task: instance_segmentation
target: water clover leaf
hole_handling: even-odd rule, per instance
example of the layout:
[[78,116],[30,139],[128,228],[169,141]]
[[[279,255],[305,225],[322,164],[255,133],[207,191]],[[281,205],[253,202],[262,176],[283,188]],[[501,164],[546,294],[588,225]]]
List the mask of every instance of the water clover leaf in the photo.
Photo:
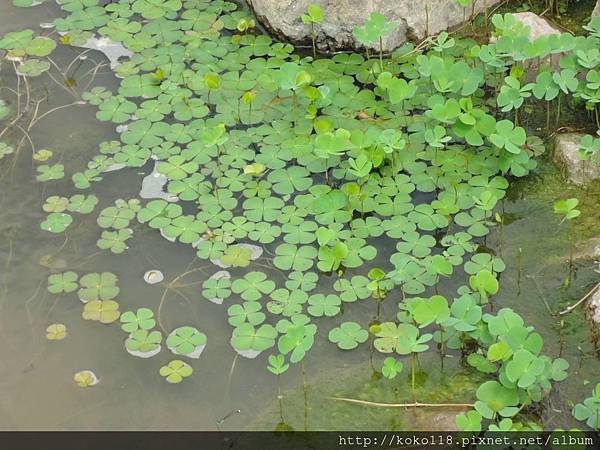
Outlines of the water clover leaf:
[[98,321],[104,324],[109,324],[120,318],[120,311],[118,310],[119,304],[113,300],[93,300],[95,301],[90,301],[85,304],[82,315],[85,320],[91,320]]
[[285,204],[281,199],[275,197],[263,198],[253,197],[246,200],[243,202],[244,216],[250,220],[256,222],[274,222],[281,213],[281,210]]
[[65,197],[60,197],[56,195],[47,198],[45,203],[42,205],[42,209],[46,212],[62,212],[66,209],[69,203],[69,199]]
[[240,305],[231,305],[227,310],[227,314],[229,317],[227,320],[231,326],[238,327],[244,323],[248,323],[255,326],[264,322],[266,318],[265,314],[261,312],[262,306],[259,302],[245,302]]
[[312,291],[316,287],[318,280],[318,275],[313,272],[307,272],[295,271],[288,274],[288,279],[285,283],[286,288],[293,290],[298,289],[307,292]]
[[276,375],[280,375],[286,372],[289,368],[289,364],[286,363],[284,355],[279,354],[277,355],[270,355],[268,359],[268,364],[267,369],[272,373]]
[[475,409],[484,417],[491,420],[497,412],[504,417],[509,417],[515,414],[519,410],[514,406],[518,404],[518,398],[517,391],[503,386],[498,381],[492,380],[483,383],[477,390],[476,395],[478,400],[475,404]]
[[315,330],[309,325],[297,323],[287,326],[278,340],[278,351],[284,355],[290,354],[290,362],[297,363],[301,361],[314,343],[314,334]]
[[512,76],[509,76],[504,79],[505,83],[501,88],[500,92],[497,98],[497,102],[503,112],[507,112],[513,109],[518,109],[522,106],[524,99],[531,96],[531,91],[534,85],[530,83],[522,87],[518,79]]
[[428,348],[427,342],[434,337],[430,334],[425,334],[419,337],[419,330],[414,326],[410,324],[402,323],[398,325],[392,322],[385,322],[377,326],[375,334],[376,338],[374,341],[374,345],[377,350],[383,353],[388,353],[395,352],[401,355],[406,355],[412,353],[425,352]]
[[255,271],[245,274],[243,278],[235,280],[232,284],[232,291],[237,294],[241,294],[241,296],[244,300],[251,301],[259,300],[263,294],[269,295],[275,288],[275,283],[272,281],[267,279],[267,275],[262,272],[257,272]]
[[334,190],[316,199],[312,205],[312,208],[318,222],[323,225],[327,225],[333,222],[345,223],[351,220],[351,213],[346,208],[348,204],[348,196],[343,192],[338,190]]
[[502,361],[506,361],[512,356],[513,352],[509,345],[505,341],[500,341],[493,344],[488,348],[487,355],[488,360],[492,362]]
[[487,300],[488,295],[493,295],[497,293],[499,288],[499,283],[494,274],[484,268],[483,270],[478,271],[475,275],[471,275],[469,279],[469,283],[472,289],[477,290],[483,299]]
[[576,404],[572,411],[573,415],[577,420],[586,421],[586,424],[591,428],[596,430],[600,429],[600,383],[598,383],[593,391],[592,396],[587,398],[581,403]]
[[292,166],[285,169],[279,169],[270,173],[267,179],[273,186],[273,191],[281,195],[285,195],[295,193],[306,190],[312,185],[312,180],[310,177],[310,173],[306,168],[298,166]]
[[69,197],[69,202],[67,206],[68,211],[73,212],[77,212],[81,214],[88,214],[92,212],[98,202],[98,198],[94,195],[90,195],[86,196],[81,194],[77,194]]
[[493,273],[499,273],[505,270],[505,265],[503,261],[499,258],[495,257],[488,253],[478,253],[473,255],[469,261],[465,263],[464,268],[467,273],[472,275],[475,274],[481,270],[487,270]]
[[185,215],[174,218],[167,226],[161,228],[161,232],[168,238],[173,240],[176,239],[183,243],[190,244],[196,242],[207,229],[207,224],[202,221],[198,220],[193,216],[189,215]]
[[302,15],[301,19],[304,24],[319,24],[323,22],[324,18],[324,14],[322,8],[318,4],[310,3],[307,8],[307,13]]
[[257,328],[249,323],[243,323],[234,329],[232,335],[230,343],[235,350],[243,356],[253,358],[263,351],[268,349],[274,346],[277,335],[277,331],[272,325],[264,324]]
[[130,335],[126,342],[126,348],[132,352],[149,353],[156,351],[160,346],[163,337],[159,331],[151,331],[143,329],[138,329],[130,334]]
[[398,22],[395,21],[387,22],[385,16],[378,12],[372,12],[369,18],[361,28],[357,26],[353,28],[353,35],[360,43],[366,46],[371,45],[378,41],[380,38],[389,34],[397,28]]
[[135,0],[132,5],[132,11],[141,15],[146,19],[153,20],[162,18],[163,16],[172,17],[172,14],[182,8],[182,4],[180,0]]
[[118,124],[128,121],[133,113],[137,111],[137,105],[121,96],[111,96],[98,105],[99,110],[96,114],[96,118],[101,121],[111,121]]
[[92,371],[88,370],[83,370],[75,373],[73,379],[76,384],[80,387],[84,388],[88,387],[93,386],[99,382],[98,378]]
[[515,352],[512,358],[506,365],[506,375],[509,380],[516,383],[520,387],[525,389],[531,386],[535,382],[537,377],[543,373],[544,369],[544,360],[528,351],[529,350],[522,349]]
[[480,432],[482,428],[481,424],[482,418],[481,414],[474,410],[472,410],[465,413],[460,414],[456,416],[456,425],[458,430],[465,431],[476,432]]
[[426,326],[432,323],[441,324],[445,322],[450,317],[450,310],[448,306],[448,301],[443,296],[435,295],[428,299],[424,299],[418,303],[413,312],[414,320],[422,327]]
[[53,274],[48,277],[48,291],[53,294],[66,293],[74,292],[78,287],[77,278],[78,280],[78,276],[75,272],[69,271],[63,273],[57,274]]
[[284,270],[305,271],[311,268],[317,255],[317,250],[311,246],[297,246],[293,244],[284,243],[278,246],[275,251],[276,255],[272,263],[278,268]]
[[308,293],[298,290],[289,291],[283,288],[273,291],[270,295],[273,300],[267,303],[267,309],[273,314],[281,314],[285,316],[292,316],[302,312],[302,305],[305,304],[308,299]]
[[482,310],[473,297],[469,295],[464,295],[453,301],[450,307],[451,316],[446,323],[445,326],[450,326],[461,332],[467,332],[475,330],[477,325],[481,319],[482,315]]
[[520,154],[522,147],[526,142],[526,134],[524,129],[520,127],[515,127],[511,121],[507,120],[502,120],[496,123],[496,133],[491,134],[489,138],[492,143],[497,147],[505,150],[513,154]]
[[227,247],[221,259],[221,260],[225,265],[233,267],[247,267],[250,263],[250,259],[252,255],[252,250],[249,248],[242,247],[236,245]]
[[496,373],[497,369],[496,365],[491,362],[482,355],[478,353],[471,353],[467,358],[468,364],[475,368],[479,371],[483,373]]
[[187,161],[186,158],[180,155],[171,156],[166,162],[160,162],[157,167],[158,172],[166,176],[171,180],[182,180],[198,170],[198,164],[192,161]]
[[115,299],[114,298],[118,295],[120,290],[116,285],[118,280],[116,276],[109,272],[105,272],[101,273],[89,273],[81,277],[79,281],[80,287],[78,294],[80,299],[85,303],[90,301]]
[[44,37],[36,37],[29,42],[25,48],[25,51],[28,55],[40,57],[48,56],[56,47],[56,42],[50,38]]
[[61,233],[72,223],[72,219],[71,215],[64,213],[50,213],[46,218],[40,225],[40,229],[54,233]]
[[353,302],[359,299],[365,299],[371,296],[371,290],[367,287],[369,283],[369,279],[361,275],[355,275],[350,280],[345,278],[340,278],[336,280],[333,286],[334,289],[339,292],[340,299],[344,302]]
[[180,360],[171,360],[167,365],[160,367],[159,374],[166,379],[167,382],[173,384],[177,384],[181,382],[185,378],[191,376],[193,372],[193,368],[188,364]]
[[119,254],[125,251],[128,247],[125,242],[127,240],[131,237],[132,233],[129,229],[121,229],[116,231],[103,231],[101,237],[97,242],[97,246],[101,249],[110,249],[111,252],[115,254]]
[[0,49],[8,50],[23,49],[30,43],[33,39],[34,32],[29,29],[19,31],[11,32],[6,33],[0,40]]
[[102,210],[97,220],[98,225],[103,228],[113,228],[119,230],[128,227],[131,220],[136,216],[134,211],[128,208],[120,208],[115,206],[113,207],[108,207]]
[[54,165],[41,165],[37,167],[38,174],[36,177],[37,180],[43,182],[60,179],[64,177],[64,165],[60,164],[56,164]]
[[403,369],[403,365],[401,361],[397,361],[394,357],[386,357],[383,364],[381,372],[386,378],[390,379],[394,379]]
[[344,322],[338,327],[334,328],[329,332],[328,337],[329,341],[336,344],[341,350],[350,350],[355,348],[360,344],[365,342],[368,338],[368,332],[362,328],[357,322]]
[[575,198],[571,198],[569,199],[556,201],[554,205],[554,213],[563,216],[561,223],[567,220],[572,220],[580,215],[580,210],[575,209],[579,202],[579,200]]
[[49,325],[46,329],[46,338],[49,340],[61,340],[65,338],[67,334],[67,329],[65,325],[58,323]]
[[152,310],[145,308],[139,308],[135,313],[131,311],[127,311],[120,315],[121,329],[126,332],[131,333],[139,329],[148,330],[153,329],[156,324]]
[[342,301],[336,294],[316,294],[310,296],[308,300],[308,306],[307,310],[310,315],[316,317],[320,317],[324,316],[328,317],[332,317],[339,314]]
[[188,326],[184,326],[176,329],[166,338],[166,344],[170,350],[179,355],[188,355],[198,351],[200,346],[202,348],[206,345],[207,339],[205,334],[200,332],[195,328]]
[[17,65],[16,72],[18,74],[27,77],[35,77],[39,76],[50,69],[50,62],[36,59],[29,59]]

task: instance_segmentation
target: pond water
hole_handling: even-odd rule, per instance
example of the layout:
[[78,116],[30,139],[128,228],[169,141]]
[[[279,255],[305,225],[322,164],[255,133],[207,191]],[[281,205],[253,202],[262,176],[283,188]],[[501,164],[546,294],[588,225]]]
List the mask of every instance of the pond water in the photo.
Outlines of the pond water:
[[[41,233],[39,223],[46,217],[40,207],[48,195],[73,195],[70,177],[50,185],[34,182],[36,171],[25,145],[15,164],[1,163],[0,230],[0,428],[18,430],[31,429],[128,429],[145,430],[284,429],[428,429],[433,423],[443,429],[453,422],[453,414],[399,409],[375,408],[333,400],[329,397],[343,397],[382,402],[410,402],[410,370],[392,382],[376,374],[372,367],[381,367],[382,355],[372,355],[367,345],[353,352],[342,352],[320,335],[304,363],[306,387],[298,364],[281,378],[281,400],[277,399],[276,379],[266,371],[266,355],[250,360],[236,356],[229,343],[231,328],[227,323],[226,305],[211,304],[200,295],[201,282],[218,269],[207,262],[198,260],[192,247],[166,241],[159,233],[140,224],[133,225],[134,235],[125,254],[114,255],[95,246],[101,232],[96,225],[96,213],[119,198],[136,198],[143,177],[152,170],[151,165],[103,174],[104,181],[93,187],[100,201],[93,215],[81,216],[66,234]],[[560,226],[551,208],[556,196],[581,198],[584,218],[576,228],[579,242],[600,232],[597,210],[599,192],[586,192],[567,186],[551,163],[543,161],[535,173],[513,183],[501,207],[507,220],[502,232],[496,227],[484,242],[488,250],[503,257],[507,267],[500,277],[501,289],[493,301],[496,308],[511,307],[544,337],[546,355],[566,358],[571,366],[569,378],[558,384],[539,412],[545,428],[572,426],[570,401],[579,402],[590,389],[583,382],[596,382],[600,367],[589,340],[589,331],[581,308],[558,321],[547,309],[557,310],[580,298],[598,280],[592,263],[579,264],[572,284],[564,286],[568,276],[566,226]],[[116,325],[106,326],[81,319],[81,303],[72,296],[52,296],[46,290],[47,277],[53,271],[72,270],[80,272],[113,272],[119,276],[119,303],[129,309],[163,306],[161,320],[166,329],[192,324],[208,336],[208,344],[199,362],[193,362],[194,375],[179,386],[168,385],[157,373],[159,368],[171,359],[166,349],[150,360],[130,357],[123,347],[124,336]],[[97,154],[100,142],[119,138],[113,124],[95,120],[96,107],[88,105],[74,105],[44,117],[32,131],[31,140],[36,149],[50,148],[69,172],[84,169],[88,160]],[[482,376],[462,365],[457,354],[444,360],[443,369],[439,357],[422,357],[417,376],[417,394],[421,401],[471,402]],[[0,3],[0,34],[49,22],[62,13],[52,1],[31,9],[18,9],[5,0]],[[85,74],[98,63],[103,64],[91,82],[115,91],[118,84],[101,53],[91,52],[72,77],[84,85],[91,78]],[[46,81],[32,83],[32,90],[48,88],[47,110],[78,101],[68,90]],[[165,294],[165,284],[147,285],[142,278],[146,270],[159,269],[168,283],[184,272],[200,267]],[[375,316],[375,301],[366,301],[342,313],[345,321]],[[101,382],[88,390],[73,384],[73,373],[85,369],[94,370]],[[54,322],[67,324],[68,337],[60,342],[47,341],[45,327]],[[53,57],[58,65],[67,65],[78,55],[73,48],[60,45]],[[382,305],[381,316],[393,320],[397,305],[389,298]],[[443,281],[437,289],[451,297],[459,282]],[[3,64],[0,84],[12,85],[15,81]],[[264,270],[275,278],[279,274],[267,265]]]

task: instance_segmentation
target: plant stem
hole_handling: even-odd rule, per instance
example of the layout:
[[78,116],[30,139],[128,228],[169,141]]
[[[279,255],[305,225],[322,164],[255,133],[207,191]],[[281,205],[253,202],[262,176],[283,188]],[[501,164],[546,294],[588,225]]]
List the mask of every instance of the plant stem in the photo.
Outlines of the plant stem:
[[413,399],[413,403],[417,403],[416,399],[415,384],[415,380],[416,360],[416,354],[413,352],[411,355],[411,387]]
[[316,59],[316,44],[315,42],[316,40],[314,28],[314,23],[311,22],[311,34],[313,53],[313,59]]
[[380,67],[380,71],[382,72],[384,71],[383,64],[383,43],[381,35],[379,38],[379,51]]
[[365,406],[378,407],[396,408],[415,407],[432,407],[465,408],[470,408],[475,406],[471,403],[422,403],[418,402],[410,403],[392,403],[374,402],[363,400],[349,398],[339,397],[327,397],[331,400],[342,401],[352,403],[360,404]]

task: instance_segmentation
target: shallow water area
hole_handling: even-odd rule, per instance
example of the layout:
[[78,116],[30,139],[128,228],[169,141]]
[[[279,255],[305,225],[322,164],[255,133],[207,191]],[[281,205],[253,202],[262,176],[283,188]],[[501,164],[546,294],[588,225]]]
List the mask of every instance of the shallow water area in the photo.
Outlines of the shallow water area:
[[[202,283],[225,268],[237,279],[245,272],[218,261],[199,260],[193,247],[163,238],[159,232],[134,221],[126,252],[116,255],[95,246],[101,232],[95,222],[99,212],[117,199],[137,198],[145,178],[153,173],[154,160],[140,167],[102,173],[103,181],[93,185],[92,191],[100,200],[93,213],[79,216],[64,234],[43,233],[38,226],[46,216],[41,207],[48,195],[73,195],[70,174],[85,169],[101,142],[120,138],[114,124],[95,120],[96,106],[75,104],[81,99],[68,88],[46,79],[32,81],[32,91],[49,93],[43,107],[57,110],[40,121],[30,134],[32,147],[53,150],[53,163],[64,162],[66,178],[43,184],[35,181],[37,163],[30,159],[31,146],[22,145],[13,165],[1,161],[0,231],[0,428],[7,430],[141,430],[292,429],[299,430],[370,429],[388,430],[442,428],[452,427],[453,414],[403,408],[383,409],[332,399],[338,397],[389,403],[411,402],[409,360],[405,358],[405,369],[396,380],[387,380],[378,373],[385,356],[370,350],[370,344],[346,353],[327,340],[326,333],[341,322],[339,318],[320,318],[320,332],[302,366],[295,364],[277,380],[266,370],[268,350],[251,359],[238,355],[230,344],[232,330],[227,321],[227,307],[240,297],[206,299],[201,295]],[[598,278],[593,262],[580,262],[569,286],[566,229],[552,212],[553,192],[581,198],[585,219],[578,231],[578,241],[600,234],[597,212],[600,196],[595,188],[585,192],[565,185],[557,169],[543,158],[538,168],[526,178],[515,181],[498,207],[507,219],[502,231],[496,226],[481,242],[481,248],[503,258],[507,269],[500,275],[500,292],[491,300],[496,310],[510,306],[544,337],[544,354],[569,360],[570,377],[556,384],[550,397],[532,415],[546,428],[573,426],[570,402],[580,402],[589,388],[583,381],[596,382],[600,364],[591,346],[589,329],[581,309],[559,319],[551,314],[582,297]],[[68,270],[79,272],[113,272],[119,279],[121,312],[151,307],[164,334],[160,353],[150,359],[132,357],[124,348],[126,336],[116,323],[109,326],[81,318],[82,305],[74,294],[52,295],[46,291],[48,275]],[[442,362],[435,351],[419,359],[416,393],[421,401],[470,403],[483,376],[461,361],[459,352],[451,350]],[[179,356],[169,352],[165,340],[170,331],[189,324],[207,335],[207,343],[189,363],[195,372],[179,385],[167,384],[158,369]],[[15,8],[6,1],[0,4],[0,34],[49,22],[64,13],[51,1],[33,8]],[[102,54],[90,51],[72,77],[75,82],[117,90],[119,83]],[[265,244],[250,256],[249,267],[256,267],[274,280],[283,281],[282,272],[270,263],[276,244]],[[342,319],[360,322],[375,319],[376,301],[368,299],[343,307]],[[453,278],[441,280],[436,291],[451,298],[467,276],[459,266]],[[381,251],[371,265],[387,267],[394,243],[384,236],[375,239]],[[59,65],[67,65],[85,50],[60,45],[52,56]],[[73,375],[80,370],[93,370],[100,383],[83,389],[74,384]],[[46,327],[53,323],[65,323],[68,335],[61,341],[46,340]],[[381,302],[380,319],[395,320],[398,305],[393,297]],[[329,293],[333,275],[322,275],[314,293]],[[149,270],[161,271],[165,280],[149,285],[143,278]],[[15,85],[3,61],[0,82]],[[413,199],[429,194],[413,193]]]

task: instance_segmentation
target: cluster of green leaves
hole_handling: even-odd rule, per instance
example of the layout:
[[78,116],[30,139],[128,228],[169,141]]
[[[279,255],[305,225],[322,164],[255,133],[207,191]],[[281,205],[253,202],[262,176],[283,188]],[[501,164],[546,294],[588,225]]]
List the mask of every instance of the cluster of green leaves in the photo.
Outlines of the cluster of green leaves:
[[[379,62],[355,53],[319,59],[294,54],[292,45],[274,42],[268,36],[245,33],[252,25],[252,17],[233,3],[171,0],[121,0],[103,6],[96,0],[59,0],[68,15],[54,21],[63,43],[75,45],[94,30],[129,49],[134,55],[115,69],[123,79],[116,94],[97,87],[84,95],[87,102],[98,107],[98,119],[127,125],[117,141],[103,143],[98,156],[72,178],[76,188],[85,190],[116,162],[139,168],[154,158],[158,173],[168,179],[167,190],[177,201],[120,202],[101,211],[97,224],[108,229],[98,244],[117,252],[124,249],[125,231],[134,218],[170,239],[194,247],[198,257],[248,269],[236,277],[207,280],[203,287],[206,298],[242,298],[228,308],[232,348],[250,358],[276,346],[278,353],[269,357],[269,371],[281,375],[291,363],[299,363],[313,344],[318,329],[312,318],[337,316],[345,303],[398,294],[419,295],[462,266],[471,278],[450,304],[443,296],[406,298],[398,314],[398,322],[386,322],[370,328],[378,351],[403,355],[422,353],[433,340],[450,349],[466,349],[471,341],[479,344],[479,350],[467,358],[475,368],[498,376],[480,387],[476,409],[458,420],[462,424],[513,417],[522,406],[538,400],[564,375],[565,362],[541,356],[541,338],[506,309],[493,316],[482,311],[499,288],[498,277],[504,263],[488,254],[473,254],[493,223],[493,210],[509,185],[504,175],[525,176],[534,166],[539,149],[518,124],[518,111],[528,101],[555,102],[558,117],[561,97],[572,95],[596,109],[599,96],[597,51],[600,21],[591,21],[588,37],[552,36],[529,42],[527,31],[510,16],[494,16],[496,42],[484,45],[442,34],[423,52],[408,43],[383,61],[383,39],[398,26],[376,12],[353,34],[366,47],[380,46]],[[161,337],[147,311],[127,315],[128,350],[148,354],[160,348]],[[246,240],[273,247],[273,265],[287,277],[284,288],[253,267],[240,244]],[[329,331],[329,339],[343,349],[354,348],[367,340],[363,323],[345,322]],[[561,70],[544,69],[533,84],[525,83],[523,64],[561,52]],[[387,271],[365,273],[378,252],[377,239],[394,240]],[[85,284],[89,301],[115,298],[100,275],[97,283]],[[337,294],[321,291],[311,295],[321,273],[336,273],[333,287]],[[26,35],[0,41],[10,51],[27,48]],[[195,332],[171,337],[187,347],[203,345]],[[41,172],[42,181],[63,177],[64,167],[46,166]],[[56,231],[69,225],[60,211],[45,226]],[[311,6],[304,20],[312,26],[321,22],[322,12]],[[386,376],[392,378],[403,366],[389,358],[384,365]],[[51,211],[65,207],[62,198],[46,202]],[[166,377],[182,369],[179,365],[163,369]],[[497,119],[492,114],[497,104],[507,115]],[[107,289],[114,297],[92,299]],[[348,269],[364,272],[347,276]]]

